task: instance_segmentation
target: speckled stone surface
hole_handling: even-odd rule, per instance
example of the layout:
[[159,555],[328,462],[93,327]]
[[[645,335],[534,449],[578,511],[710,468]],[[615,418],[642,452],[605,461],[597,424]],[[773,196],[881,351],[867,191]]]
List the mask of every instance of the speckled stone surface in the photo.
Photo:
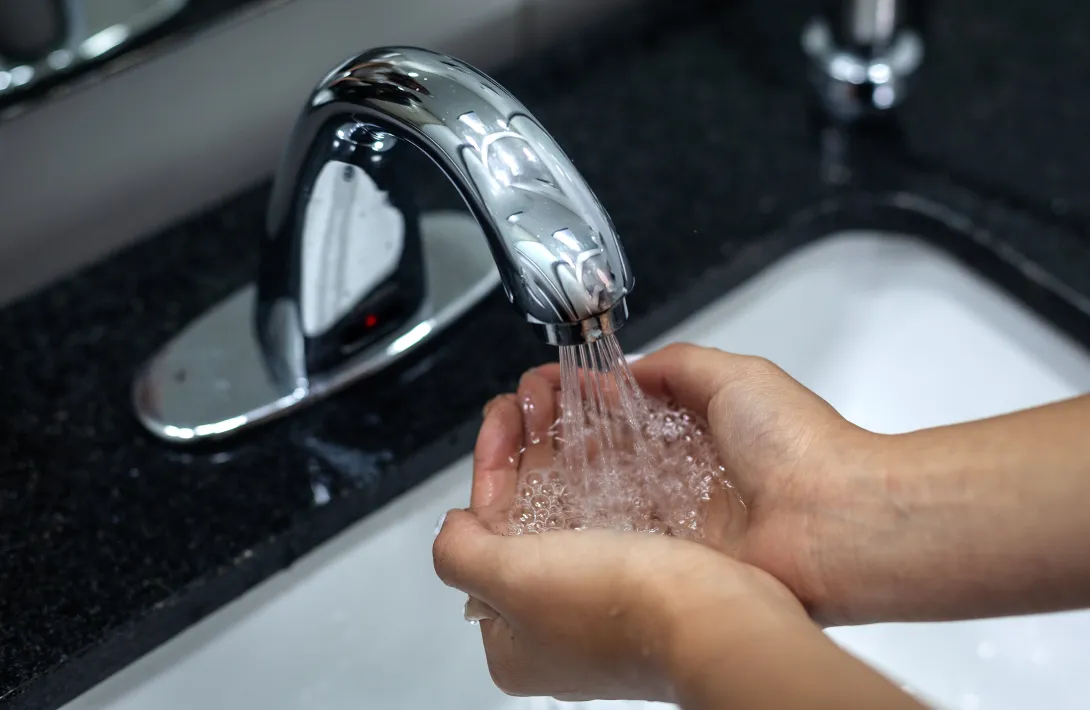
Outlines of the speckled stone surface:
[[[469,451],[485,400],[513,385],[522,371],[554,356],[496,292],[450,331],[382,377],[216,449],[174,451],[144,433],[128,409],[132,373],[162,342],[253,275],[267,186],[261,186],[0,312],[0,626],[0,707],[55,708]],[[653,32],[633,21],[604,35],[561,48],[498,74],[564,146],[614,217],[638,280],[623,345],[634,348],[802,243],[843,228],[869,228],[916,233],[953,252],[1090,346],[1090,243],[1084,227],[1090,185],[1090,147],[1083,138],[1082,115],[1090,116],[1090,46],[1078,40],[1090,21],[1090,5],[1047,0],[1033,4],[969,0],[937,6],[926,73],[897,135],[845,137],[814,130],[795,44],[807,5],[803,0],[698,9],[654,24]]]

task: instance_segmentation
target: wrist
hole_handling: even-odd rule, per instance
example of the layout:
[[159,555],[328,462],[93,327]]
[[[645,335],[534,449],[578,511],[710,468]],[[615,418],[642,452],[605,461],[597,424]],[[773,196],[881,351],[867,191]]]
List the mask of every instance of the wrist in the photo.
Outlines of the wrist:
[[692,710],[729,707],[762,708],[809,708],[880,707],[892,710],[925,710],[922,706],[868,666],[836,646],[807,615],[803,607],[780,586],[783,596],[769,589],[756,589],[750,594],[678,604],[669,606],[672,617],[666,665],[667,693],[660,698]]
[[813,616],[824,624],[856,624],[916,619],[915,601],[905,595],[909,589],[917,596],[928,578],[957,576],[958,568],[948,536],[953,521],[967,505],[959,485],[951,486],[951,473],[960,467],[959,456],[934,442],[930,430],[888,435],[867,432],[850,447],[846,447],[829,494],[822,496],[828,512],[811,537],[816,550],[817,603],[812,605]]
[[898,506],[897,497],[905,467],[900,460],[904,450],[899,435],[876,434],[850,425],[839,432],[827,455],[815,471],[813,465],[793,477],[801,482],[790,491],[789,496],[777,502],[776,517],[786,521],[780,539],[790,540],[795,550],[790,563],[781,570],[770,570],[786,582],[814,619],[827,626],[860,622],[859,594],[865,594],[882,565],[882,559],[890,555],[889,541],[905,523],[903,512]]
[[688,543],[694,548],[687,561],[666,573],[663,569],[642,591],[646,619],[650,619],[655,638],[644,648],[653,649],[651,660],[659,675],[662,691],[658,699],[676,703],[693,694],[695,688],[703,685],[709,674],[720,674],[733,655],[764,637],[820,632],[810,619],[802,605],[782,584],[766,573],[694,543]]
[[788,610],[753,599],[740,599],[731,603],[702,610],[698,613],[688,612],[676,619],[670,645],[668,676],[670,680],[670,701],[688,708],[721,707],[756,707],[749,702],[764,691],[753,685],[764,685],[757,676],[789,678],[792,664],[784,668],[782,650],[829,643],[802,609]]

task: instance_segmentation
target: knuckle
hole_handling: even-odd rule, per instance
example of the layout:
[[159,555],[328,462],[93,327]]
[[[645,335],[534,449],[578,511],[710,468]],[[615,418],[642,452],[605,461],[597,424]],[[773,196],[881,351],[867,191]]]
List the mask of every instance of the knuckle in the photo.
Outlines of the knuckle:
[[670,343],[661,348],[660,352],[672,358],[682,359],[682,360],[693,357],[697,353],[704,349],[690,342],[683,342],[679,341]]
[[783,372],[776,364],[766,358],[759,356],[746,356],[743,366],[750,376],[765,378],[775,376]]
[[433,566],[437,575],[442,582],[448,586],[456,587],[461,577],[456,550],[450,535],[444,530],[436,537],[432,547]]

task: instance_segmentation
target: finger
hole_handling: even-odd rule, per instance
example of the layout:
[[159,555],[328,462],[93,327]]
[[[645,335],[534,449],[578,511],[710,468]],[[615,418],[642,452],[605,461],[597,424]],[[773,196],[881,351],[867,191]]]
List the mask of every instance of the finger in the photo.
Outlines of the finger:
[[536,368],[530,371],[549,381],[555,389],[560,389],[562,381],[561,372],[561,365],[558,363],[550,363]]
[[664,401],[671,401],[684,408],[702,415],[706,415],[711,401],[716,393],[746,359],[746,357],[684,343],[676,343],[651,353],[630,364],[630,368],[641,388],[648,396]]
[[[531,371],[550,381],[555,388],[559,389],[562,385],[562,380],[561,367],[560,363],[549,363],[536,367]],[[645,356],[641,354],[625,355],[625,360],[630,366]]]
[[[640,388],[647,395],[661,401],[669,400],[687,409],[700,413],[706,412],[712,396],[734,369],[747,360],[745,356],[735,355],[711,348],[707,348],[685,343],[675,343],[643,356],[627,358],[628,365]],[[562,378],[559,364],[550,364],[536,368],[533,372],[559,388]]]
[[507,394],[496,398],[489,402],[474,451],[473,479],[470,505],[473,510],[480,511],[510,504],[514,499],[519,459],[519,452],[522,440],[522,417],[514,395]]
[[525,434],[523,444],[525,450],[523,454],[522,470],[549,469],[554,461],[553,425],[556,419],[557,405],[557,390],[550,381],[531,371],[522,376],[518,391],[518,400],[521,408]]
[[502,561],[502,549],[499,544],[505,539],[490,532],[482,520],[471,512],[463,510],[452,510],[447,514],[442,527],[433,544],[433,564],[437,575],[446,585],[458,589],[495,608],[494,595],[498,569]]

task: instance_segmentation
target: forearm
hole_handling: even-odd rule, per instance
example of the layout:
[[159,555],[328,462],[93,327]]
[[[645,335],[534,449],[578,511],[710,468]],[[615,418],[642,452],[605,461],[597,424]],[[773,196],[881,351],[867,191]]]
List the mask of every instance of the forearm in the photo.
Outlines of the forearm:
[[846,576],[844,594],[855,597],[848,605],[855,621],[899,619],[950,619],[1060,610],[1090,606],[1090,446],[1090,396],[1000,417],[887,438],[885,470],[889,505],[884,522],[876,527],[856,565],[861,574]]
[[758,612],[746,614],[741,624],[737,613],[719,623],[713,618],[694,619],[684,634],[679,635],[674,658],[675,701],[685,710],[719,710],[723,708],[745,708],[749,710],[842,710],[846,708],[893,710],[925,710],[923,706],[875,671],[839,648],[808,620],[765,616]]

